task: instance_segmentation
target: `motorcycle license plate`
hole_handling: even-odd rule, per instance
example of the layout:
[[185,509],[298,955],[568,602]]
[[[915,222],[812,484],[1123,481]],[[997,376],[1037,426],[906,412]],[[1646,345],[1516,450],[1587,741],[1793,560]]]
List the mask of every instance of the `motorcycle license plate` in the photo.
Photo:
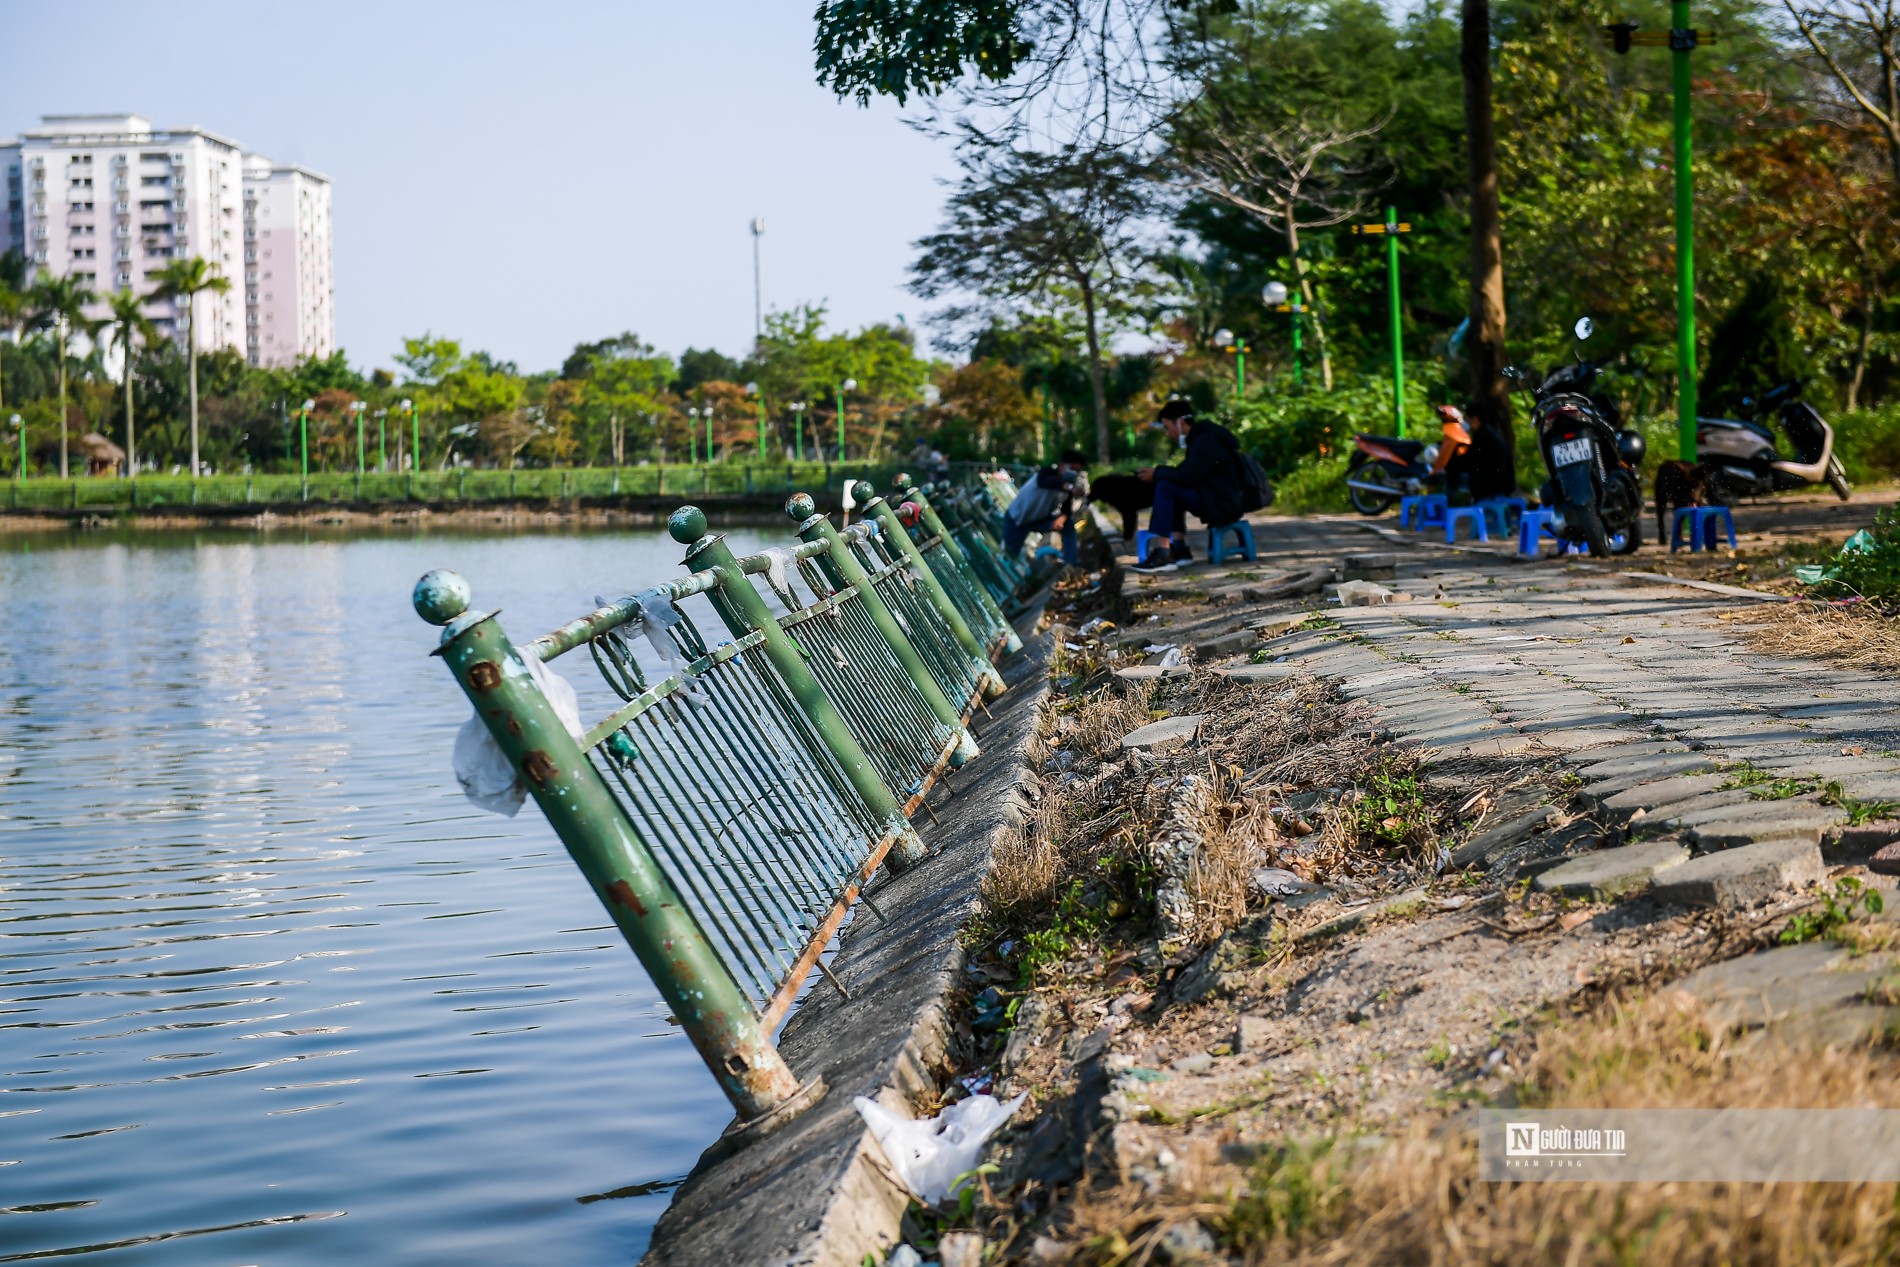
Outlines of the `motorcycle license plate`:
[[1572,440],[1559,442],[1552,446],[1552,460],[1555,467],[1563,467],[1591,461],[1594,455],[1593,443],[1587,437]]

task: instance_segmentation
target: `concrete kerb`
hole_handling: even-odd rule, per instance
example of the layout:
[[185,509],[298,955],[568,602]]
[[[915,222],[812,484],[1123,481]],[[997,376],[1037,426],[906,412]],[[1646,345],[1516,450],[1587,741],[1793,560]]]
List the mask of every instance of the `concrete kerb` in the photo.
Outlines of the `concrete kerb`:
[[644,1261],[657,1267],[722,1267],[735,1262],[787,1267],[855,1267],[894,1243],[909,1197],[851,1101],[861,1094],[909,1117],[937,1097],[939,1074],[951,1067],[951,998],[962,983],[961,931],[979,904],[979,889],[1000,838],[1019,827],[1036,792],[1031,750],[1048,682],[1049,636],[1034,637],[1002,669],[1010,689],[994,703],[979,736],[985,755],[953,781],[948,799],[934,806],[938,821],[918,828],[931,853],[922,865],[874,886],[873,898],[887,923],[860,907],[829,966],[850,993],[849,999],[818,981],[780,1034],[779,1049],[801,1081],[822,1074],[830,1089],[824,1100],[777,1132],[737,1152],[720,1142],[707,1150],[660,1220]]

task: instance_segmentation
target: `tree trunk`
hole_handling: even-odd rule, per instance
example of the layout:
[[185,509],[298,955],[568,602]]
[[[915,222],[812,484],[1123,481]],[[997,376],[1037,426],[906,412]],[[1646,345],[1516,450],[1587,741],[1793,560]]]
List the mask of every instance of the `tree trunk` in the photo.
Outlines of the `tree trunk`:
[[1329,392],[1334,386],[1329,347],[1324,320],[1319,310],[1310,276],[1306,270],[1300,248],[1295,206],[1289,202],[1282,204],[1282,215],[1289,256],[1293,266],[1297,293],[1300,297],[1308,327],[1312,330],[1319,361],[1323,388]]
[[133,401],[131,351],[128,341],[124,374],[126,421],[127,478],[135,477],[137,468],[136,461],[135,424]]
[[1090,363],[1090,374],[1098,460],[1105,464],[1111,462],[1110,431],[1105,391],[1104,374],[1097,322],[1095,299],[1092,288],[1085,279],[1081,287],[1085,311],[1086,336]]
[[1845,406],[1848,411],[1857,410],[1870,353],[1871,338],[1875,301],[1875,293],[1870,279],[1863,279],[1860,329],[1853,361],[1852,374],[1846,391]]
[[1510,451],[1515,452],[1509,392],[1501,372],[1505,364],[1506,319],[1501,248],[1501,227],[1491,86],[1489,0],[1462,0],[1461,51],[1470,193],[1471,241],[1467,349],[1472,396],[1478,418],[1503,436]]
[[189,368],[190,415],[190,474],[195,481],[200,475],[198,390],[196,369],[195,326],[195,294],[188,299],[187,337]]
[[67,397],[67,366],[65,325],[63,319],[60,326],[58,344],[59,368],[59,421],[60,459],[60,479],[69,478]]

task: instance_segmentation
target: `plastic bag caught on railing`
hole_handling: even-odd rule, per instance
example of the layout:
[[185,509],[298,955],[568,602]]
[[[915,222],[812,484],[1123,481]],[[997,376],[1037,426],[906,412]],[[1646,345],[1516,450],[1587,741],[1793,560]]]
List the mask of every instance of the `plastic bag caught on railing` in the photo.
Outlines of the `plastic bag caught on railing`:
[[958,1182],[977,1167],[986,1140],[1015,1114],[1027,1097],[1026,1092],[1005,1103],[988,1094],[973,1095],[950,1106],[932,1119],[906,1120],[863,1095],[852,1100],[904,1183],[926,1205],[935,1205],[953,1194]]
[[767,579],[769,585],[789,612],[797,612],[805,606],[797,598],[791,584],[791,574],[796,568],[796,557],[791,549],[783,547],[774,547],[763,552],[768,561]]
[[[640,610],[638,625],[664,663],[669,675],[681,677],[682,685],[677,695],[696,707],[703,706],[709,701],[705,688],[685,673],[688,662],[669,633],[685,619],[684,614],[674,602],[670,593],[662,588],[657,587],[643,592],[639,597]],[[631,629],[636,622],[629,620],[627,627]]]
[[[480,718],[472,715],[457,732],[453,753],[454,773],[468,800],[479,809],[512,817],[524,803],[527,793],[514,768]],[[572,685],[530,653],[521,660],[559,719],[577,743],[583,740],[586,732],[580,716],[577,696]]]

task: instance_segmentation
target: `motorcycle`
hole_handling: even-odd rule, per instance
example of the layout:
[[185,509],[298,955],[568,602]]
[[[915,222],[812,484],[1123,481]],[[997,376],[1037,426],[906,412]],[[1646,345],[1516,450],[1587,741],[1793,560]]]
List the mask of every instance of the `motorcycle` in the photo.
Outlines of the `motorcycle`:
[[1420,440],[1361,433],[1355,436],[1355,451],[1349,460],[1346,481],[1349,501],[1356,512],[1369,516],[1381,515],[1403,496],[1422,493],[1435,478],[1442,479],[1441,455],[1448,460],[1470,446],[1473,440],[1461,416],[1454,409],[1441,412],[1441,442],[1429,445]]
[[[1832,427],[1801,396],[1801,382],[1779,384],[1756,402],[1745,398],[1743,404],[1756,410],[1753,419],[1697,418],[1697,460],[1707,469],[1711,502],[1723,506],[1734,500],[1825,482],[1845,501],[1852,492],[1835,449]],[[1794,452],[1792,460],[1781,458],[1773,428],[1763,418],[1775,417]]]
[[[1637,471],[1644,453],[1644,442],[1637,432],[1618,428],[1614,403],[1591,392],[1599,367],[1576,353],[1574,363],[1556,367],[1533,389],[1528,372],[1514,366],[1505,371],[1506,378],[1531,391],[1535,400],[1530,420],[1550,477],[1539,491],[1540,502],[1555,512],[1552,526],[1561,540],[1583,542],[1596,557],[1633,552],[1640,546],[1643,500]],[[1595,330],[1590,318],[1584,316],[1573,329],[1579,342],[1587,340]]]

